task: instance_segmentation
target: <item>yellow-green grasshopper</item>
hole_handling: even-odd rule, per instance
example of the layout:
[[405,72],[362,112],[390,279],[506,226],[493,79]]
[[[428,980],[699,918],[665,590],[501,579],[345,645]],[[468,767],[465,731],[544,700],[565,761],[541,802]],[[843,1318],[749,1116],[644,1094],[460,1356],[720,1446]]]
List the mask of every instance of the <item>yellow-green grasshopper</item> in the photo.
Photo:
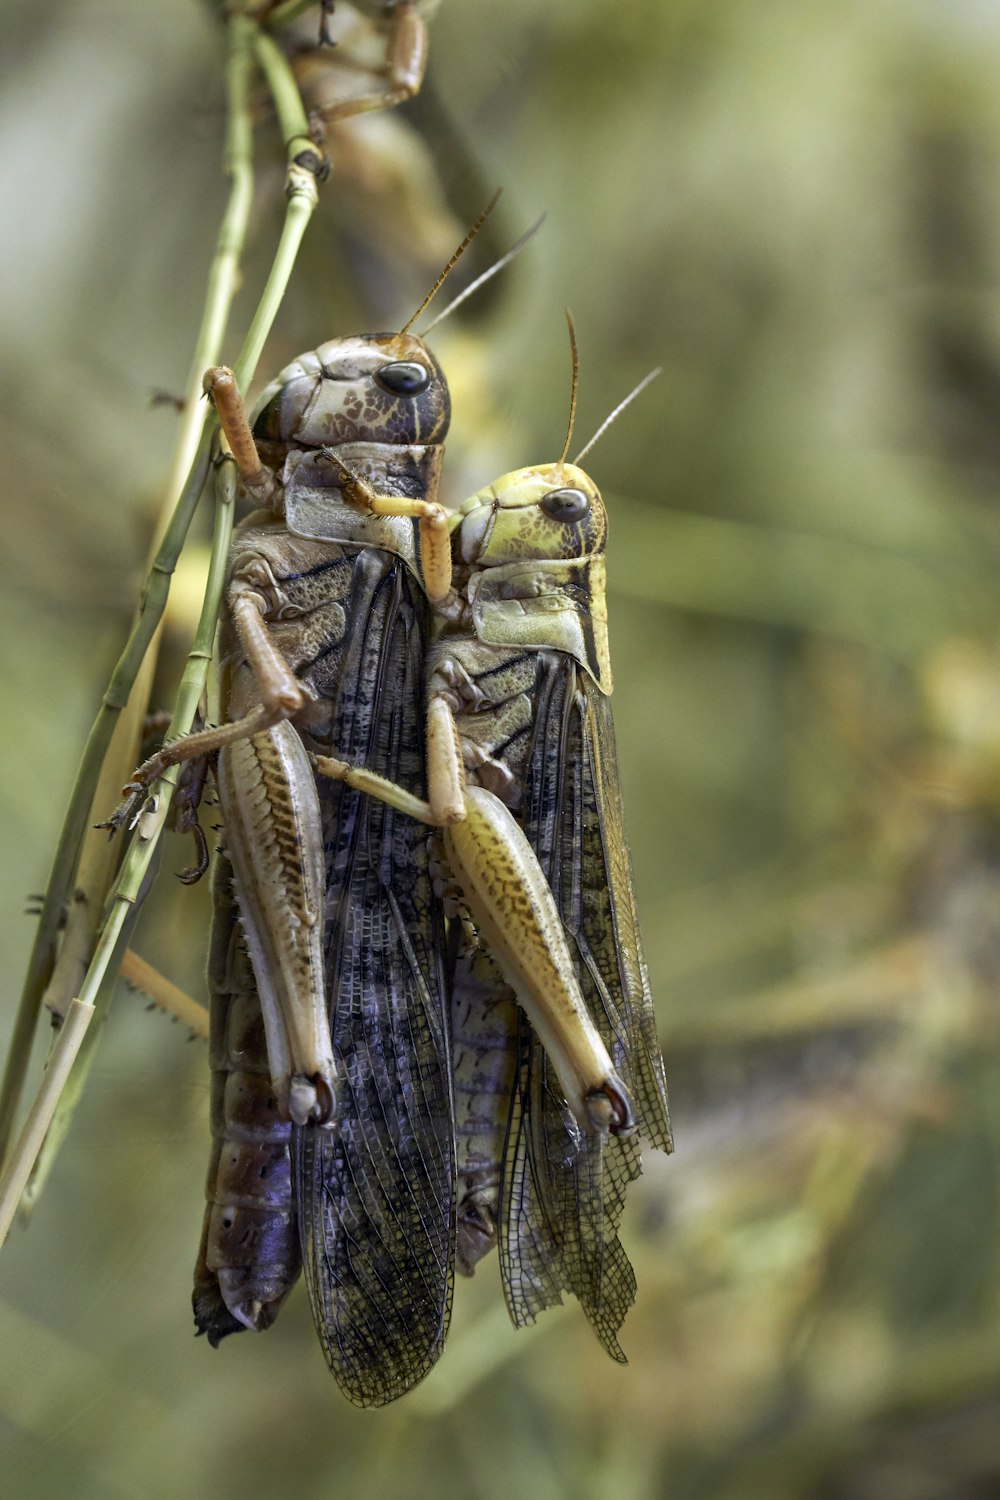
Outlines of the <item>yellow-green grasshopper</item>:
[[610,712],[611,677],[605,598],[606,513],[596,485],[566,457],[570,434],[558,462],[512,471],[474,495],[451,520],[452,589],[440,605],[428,662],[427,802],[358,766],[320,757],[317,769],[441,829],[445,860],[487,950],[462,954],[455,972],[454,1015],[460,1192],[458,1258],[467,1272],[498,1238],[505,1295],[515,1324],[525,1324],[569,1290],[575,1293],[609,1354],[623,1360],[616,1333],[635,1294],[635,1277],[617,1235],[627,1184],[640,1172],[636,1130],[659,1149],[671,1150],[665,1080],[638,928]]

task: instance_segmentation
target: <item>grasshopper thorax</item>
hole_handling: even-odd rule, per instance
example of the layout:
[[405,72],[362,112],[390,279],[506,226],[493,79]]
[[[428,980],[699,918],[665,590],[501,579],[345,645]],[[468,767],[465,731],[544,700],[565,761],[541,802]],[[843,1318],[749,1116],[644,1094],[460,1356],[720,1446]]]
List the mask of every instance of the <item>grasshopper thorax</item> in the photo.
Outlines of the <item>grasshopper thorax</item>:
[[264,393],[253,431],[259,441],[314,447],[362,441],[394,445],[439,444],[445,439],[450,419],[450,401],[445,378],[437,361],[419,338],[410,334],[376,333],[331,340],[290,363]]
[[458,560],[469,566],[490,567],[528,559],[582,559],[603,552],[606,543],[607,521],[604,505],[596,485],[584,471],[567,462],[518,469],[503,476],[463,503],[456,532]]

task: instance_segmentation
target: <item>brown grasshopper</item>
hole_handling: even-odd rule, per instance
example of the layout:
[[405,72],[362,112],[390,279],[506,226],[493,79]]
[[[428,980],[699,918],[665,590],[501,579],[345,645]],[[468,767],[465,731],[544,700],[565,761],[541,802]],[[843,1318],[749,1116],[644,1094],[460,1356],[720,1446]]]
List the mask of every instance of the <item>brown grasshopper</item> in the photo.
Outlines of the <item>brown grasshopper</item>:
[[[233,891],[220,865],[212,963],[216,1157],[195,1290],[196,1321],[213,1342],[240,1326],[267,1327],[298,1272],[300,1240],[323,1346],[347,1394],[361,1402],[390,1400],[424,1374],[443,1343],[450,1303],[454,1173],[442,921],[431,891],[425,837],[404,819],[373,817],[356,796],[337,797],[315,780],[308,754],[349,738],[414,783],[422,775],[423,749],[417,702],[423,680],[427,603],[412,520],[371,514],[348,503],[335,483],[337,472],[310,444],[333,442],[387,492],[431,516],[449,408],[444,376],[424,345],[406,335],[335,341],[286,370],[256,425],[261,440],[287,446],[280,489],[284,519],[252,518],[232,550],[229,593],[232,620],[221,640],[229,713],[275,711],[272,674],[296,710],[264,732],[234,739],[219,755],[218,780]],[[387,1136],[383,1119],[405,1120],[411,1107],[408,1067],[420,1081],[421,1104],[404,1136]],[[250,650],[239,631],[240,611],[266,624],[266,636]],[[326,1128],[293,1131],[287,1117]],[[385,1286],[406,1312],[386,1309]],[[377,1321],[384,1335],[374,1347],[368,1329]]]
[[[423,777],[422,692],[430,594],[435,592],[434,536],[446,535],[434,496],[450,409],[445,377],[422,341],[405,332],[335,340],[289,365],[266,395],[254,433],[278,469],[262,463],[227,371],[210,372],[209,382],[251,495],[269,506],[244,521],[231,551],[220,650],[223,700],[230,722],[168,745],[139,770],[114,821],[124,821],[168,763],[214,755],[226,846],[216,869],[217,910],[210,961],[214,1149],[208,1177],[208,1206],[195,1280],[195,1322],[214,1345],[229,1332],[270,1326],[303,1260],[324,1350],[346,1394],[361,1404],[380,1404],[402,1393],[427,1371],[443,1344],[451,1303],[455,1178],[443,921],[432,891],[425,830],[329,781],[317,783],[310,756],[348,742],[409,785]],[[350,501],[321,450],[344,453],[405,515],[385,515]],[[430,540],[418,543],[419,517]]]

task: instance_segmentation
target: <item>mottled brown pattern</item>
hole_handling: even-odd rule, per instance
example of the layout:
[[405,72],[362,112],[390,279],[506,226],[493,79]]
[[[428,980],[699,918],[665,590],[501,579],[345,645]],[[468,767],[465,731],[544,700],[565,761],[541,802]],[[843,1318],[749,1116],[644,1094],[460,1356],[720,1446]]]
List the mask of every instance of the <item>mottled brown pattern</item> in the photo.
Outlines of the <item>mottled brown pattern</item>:
[[[270,1325],[300,1272],[301,1263],[291,1189],[290,1164],[291,1123],[279,1117],[270,1082],[262,1022],[252,971],[241,938],[228,861],[221,855],[214,872],[216,903],[209,968],[211,1030],[210,1063],[212,1068],[211,1123],[213,1144],[205,1186],[209,1201],[195,1273],[194,1306],[196,1324],[214,1346],[228,1334],[248,1326],[261,1329]],[[231,1270],[226,1298],[219,1287],[219,1271]]]
[[[441,368],[419,339],[411,335],[363,335],[331,342],[291,363],[264,394],[254,433],[261,439],[310,447],[358,440],[398,445],[411,443],[436,444],[444,441],[450,419],[450,401]],[[429,370],[430,382],[424,391],[406,400],[382,390],[375,382],[379,367],[393,362],[417,362]]]
[[[318,785],[325,868],[323,963],[338,1084],[336,1130],[293,1129],[274,1113],[252,972],[239,944],[228,879],[220,872],[213,958],[213,1033],[224,1039],[233,1014],[243,1051],[221,1041],[213,1053],[216,1143],[209,1175],[209,1207],[196,1279],[195,1318],[213,1341],[248,1324],[266,1327],[298,1272],[300,1251],[321,1344],[345,1395],[360,1405],[381,1405],[408,1390],[432,1365],[443,1345],[451,1304],[455,1240],[453,1112],[443,922],[431,889],[425,827],[324,779]],[[254,518],[234,542],[229,575],[248,579],[263,599],[270,636],[310,693],[294,724],[306,750],[350,756],[418,792],[423,788],[424,655],[429,611],[415,574],[416,559],[357,543],[357,510],[346,505],[326,471],[323,541],[289,535],[282,523]],[[399,483],[389,443],[439,441],[447,427],[448,397],[439,369],[417,339],[339,340],[295,362],[268,393],[257,431],[272,440],[271,454],[338,437],[367,440],[374,481],[384,493],[408,493],[418,472],[408,458]],[[260,701],[257,687],[230,619],[220,637],[226,716],[237,717]],[[373,371],[391,359],[422,359],[434,376],[428,391],[412,402],[372,391]],[[279,811],[267,833],[291,857],[302,829]],[[360,429],[329,404],[332,397],[362,423],[377,416],[378,432]]]

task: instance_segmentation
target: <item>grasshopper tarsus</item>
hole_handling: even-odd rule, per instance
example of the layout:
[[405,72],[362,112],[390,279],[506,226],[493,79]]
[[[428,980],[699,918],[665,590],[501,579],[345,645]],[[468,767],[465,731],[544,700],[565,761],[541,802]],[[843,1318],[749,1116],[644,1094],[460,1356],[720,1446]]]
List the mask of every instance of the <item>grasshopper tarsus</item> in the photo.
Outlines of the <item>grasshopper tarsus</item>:
[[197,813],[203,782],[197,781],[184,790],[186,805],[179,810],[175,829],[180,834],[190,832],[194,840],[196,849],[196,859],[194,864],[187,866],[181,871],[177,872],[177,877],[184,885],[194,885],[207,873],[210,861],[208,842]]
[[141,778],[141,768],[137,778],[125,784],[122,790],[122,801],[114,810],[106,820],[94,826],[96,830],[108,830],[109,839],[114,838],[118,831],[124,827],[133,827],[149,794],[149,781]]
[[292,1077],[289,1095],[289,1114],[296,1125],[327,1129],[336,1129],[336,1093],[329,1080],[318,1073],[308,1078]]
[[617,1075],[613,1075],[604,1086],[587,1094],[586,1101],[588,1117],[596,1131],[609,1133],[620,1138],[628,1138],[636,1133],[638,1123],[634,1104],[628,1091]]

